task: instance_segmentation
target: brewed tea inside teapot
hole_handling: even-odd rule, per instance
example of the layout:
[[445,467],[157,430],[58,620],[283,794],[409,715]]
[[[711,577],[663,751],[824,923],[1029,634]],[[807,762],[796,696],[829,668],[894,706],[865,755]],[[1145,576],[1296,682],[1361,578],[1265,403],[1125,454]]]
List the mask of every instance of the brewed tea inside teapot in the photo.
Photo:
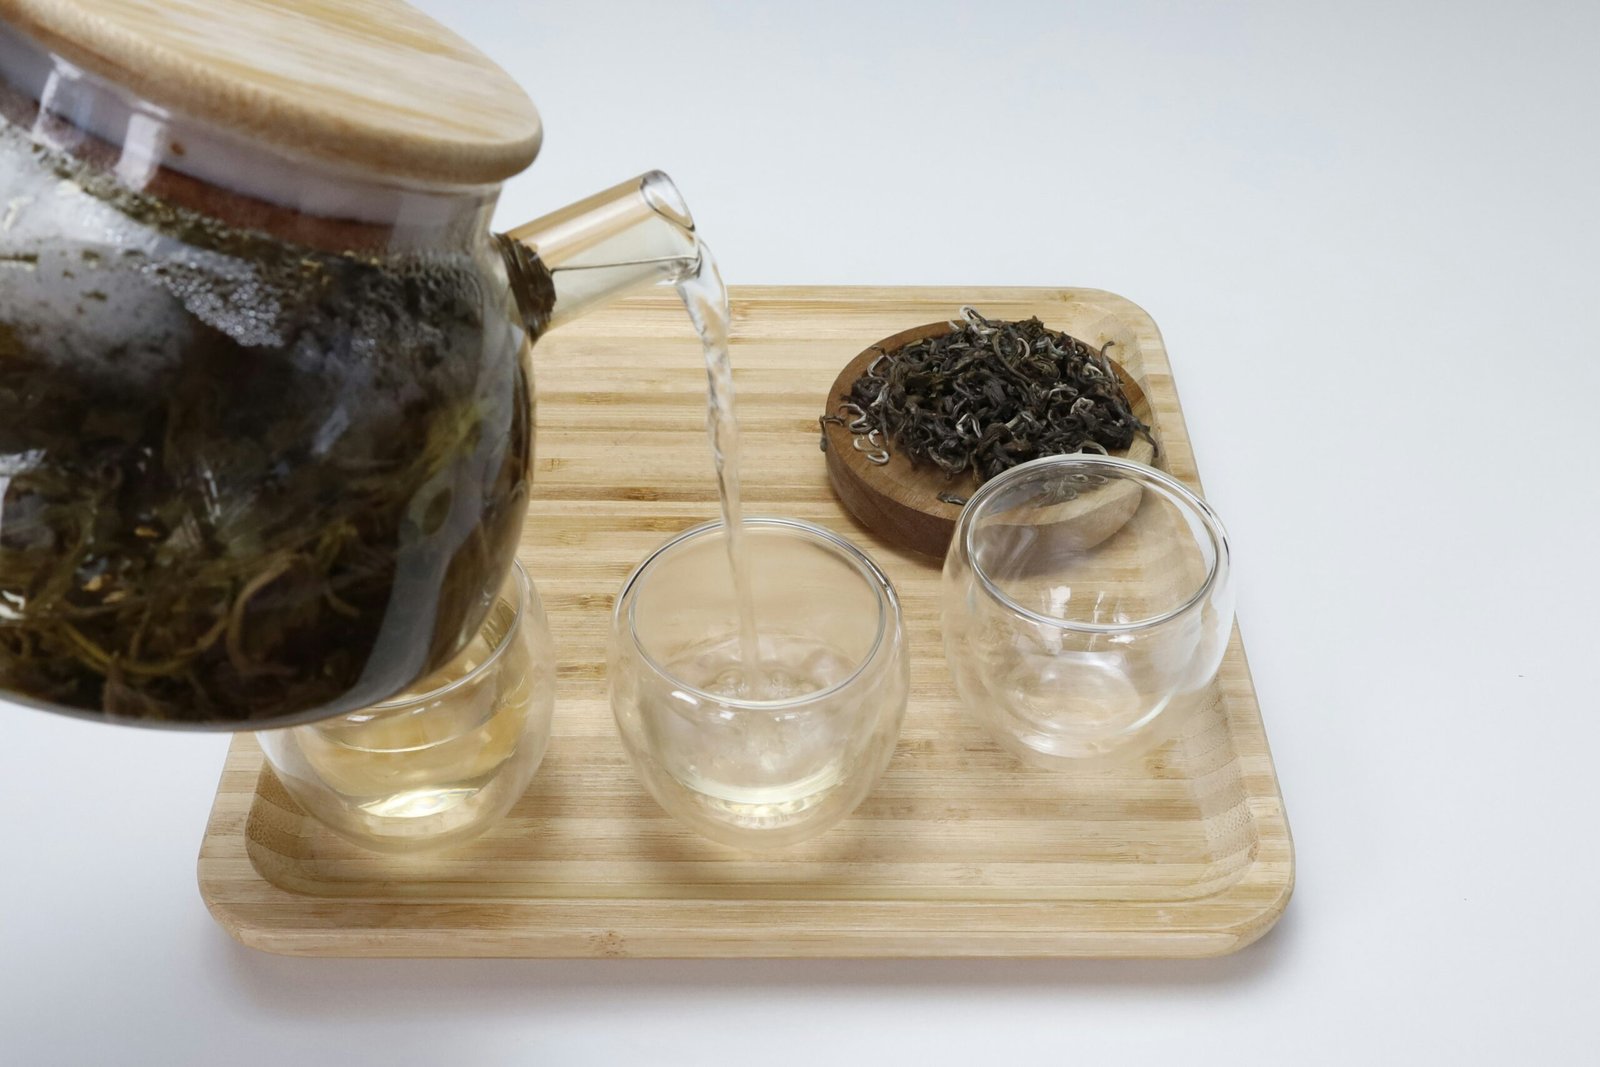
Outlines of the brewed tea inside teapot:
[[541,141],[538,114],[513,80],[470,46],[397,0],[331,0],[273,6],[234,0],[0,0],[0,697],[49,710],[150,725],[251,729],[325,718],[385,699],[449,660],[479,627],[511,562],[526,511],[534,434],[529,348],[543,331],[629,289],[691,273],[699,253],[692,220],[668,178],[652,172],[502,236],[487,227],[502,182],[530,163]]

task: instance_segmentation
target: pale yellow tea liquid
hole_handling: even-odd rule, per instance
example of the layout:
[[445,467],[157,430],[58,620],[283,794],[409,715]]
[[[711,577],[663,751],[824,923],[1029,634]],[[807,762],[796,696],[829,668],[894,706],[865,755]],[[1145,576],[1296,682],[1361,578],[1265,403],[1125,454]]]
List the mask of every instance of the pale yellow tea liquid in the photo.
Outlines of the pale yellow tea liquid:
[[549,686],[550,665],[533,663],[524,644],[512,639],[488,670],[469,678],[491,656],[513,618],[508,604],[498,603],[490,621],[457,660],[389,703],[351,715],[291,730],[290,770],[303,769],[296,796],[321,821],[364,846],[400,850],[425,843],[429,847],[470,835],[511,807],[543,753],[543,744],[528,741],[529,714],[537,714],[536,686]]

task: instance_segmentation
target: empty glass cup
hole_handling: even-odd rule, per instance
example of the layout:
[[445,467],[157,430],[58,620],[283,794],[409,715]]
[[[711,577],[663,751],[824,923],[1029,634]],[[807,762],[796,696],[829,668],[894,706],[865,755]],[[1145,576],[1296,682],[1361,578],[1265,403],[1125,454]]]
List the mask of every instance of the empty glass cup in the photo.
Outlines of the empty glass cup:
[[820,527],[793,520],[755,517],[744,522],[758,664],[748,671],[723,525],[717,521],[691,529],[654,551],[627,580],[614,608],[609,667],[611,702],[625,748],[642,783],[666,811],[711,839],[752,850],[784,846],[820,833],[843,818],[864,799],[892,756],[906,703],[909,679],[898,598],[886,576],[850,542]]
[[305,810],[336,833],[366,848],[390,852],[414,852],[458,844],[478,835],[508,811],[526,790],[544,755],[552,724],[555,663],[550,633],[537,593],[519,564],[509,572],[478,634],[454,660],[393,700],[353,713],[315,723],[255,734],[269,762],[287,791]]
[[990,479],[970,498],[959,520],[944,564],[942,618],[947,661],[962,703],[1002,746],[1032,764],[1058,768],[1092,766],[1138,756],[1168,737],[1203,700],[1220,665],[1230,635],[1234,608],[1226,534],[1212,509],[1175,479],[1157,470],[1119,458],[1074,453],[1033,460]]

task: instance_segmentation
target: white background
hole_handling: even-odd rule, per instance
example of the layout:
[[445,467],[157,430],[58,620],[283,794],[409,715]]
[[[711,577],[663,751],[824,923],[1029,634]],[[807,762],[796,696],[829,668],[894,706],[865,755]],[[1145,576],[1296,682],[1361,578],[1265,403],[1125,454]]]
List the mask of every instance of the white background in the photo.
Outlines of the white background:
[[555,3],[432,0],[422,5],[493,54],[525,83],[547,119],[544,157],[505,191],[502,227],[654,166],[675,176],[732,283],[1022,284],[1102,286],[1142,303],[1164,329],[1208,491],[1236,541],[1242,624],[1297,846],[1298,891],[1277,930],[1241,955],[1212,962],[393,962],[278,959],[237,947],[209,919],[194,884],[195,857],[226,741],[98,726],[0,707],[0,1063],[475,1063],[1596,1062],[1600,951],[1593,767],[1600,734],[1595,439],[1600,379],[1600,3],[1183,4]]

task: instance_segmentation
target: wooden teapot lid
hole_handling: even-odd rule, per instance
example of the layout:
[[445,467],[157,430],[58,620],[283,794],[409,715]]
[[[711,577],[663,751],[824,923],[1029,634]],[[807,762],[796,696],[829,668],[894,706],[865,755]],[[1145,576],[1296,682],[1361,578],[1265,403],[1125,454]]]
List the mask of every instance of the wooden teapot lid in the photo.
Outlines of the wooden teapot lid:
[[0,0],[0,17],[68,61],[128,89],[151,102],[277,148],[388,177],[451,184],[496,183],[524,169],[535,157],[542,137],[539,115],[525,93],[505,71],[463,39],[399,0]]

